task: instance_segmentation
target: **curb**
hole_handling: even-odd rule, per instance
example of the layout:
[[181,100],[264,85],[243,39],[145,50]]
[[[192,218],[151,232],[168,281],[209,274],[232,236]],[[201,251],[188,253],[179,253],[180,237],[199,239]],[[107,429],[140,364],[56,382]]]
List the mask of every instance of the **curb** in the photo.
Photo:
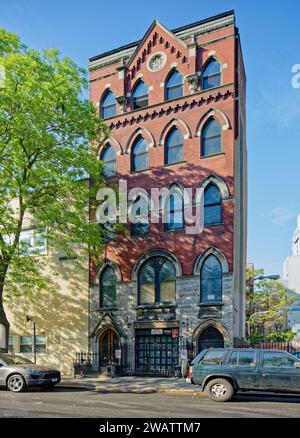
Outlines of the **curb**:
[[79,383],[66,383],[62,382],[55,386],[59,388],[74,389],[80,389],[95,390],[96,388],[97,387],[93,384]]

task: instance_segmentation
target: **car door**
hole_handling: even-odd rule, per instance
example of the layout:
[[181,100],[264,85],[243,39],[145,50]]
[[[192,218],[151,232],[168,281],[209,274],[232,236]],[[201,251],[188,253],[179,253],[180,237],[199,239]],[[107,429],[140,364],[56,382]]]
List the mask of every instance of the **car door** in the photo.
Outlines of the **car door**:
[[6,372],[5,369],[6,364],[2,358],[0,356],[0,386],[6,385],[5,384],[6,376]]
[[297,359],[288,353],[275,351],[262,351],[262,360],[260,372],[259,383],[260,389],[273,391],[286,392],[300,392],[300,368],[295,368],[294,364],[299,361]]
[[258,357],[257,352],[253,350],[244,349],[242,350],[233,350],[225,362],[223,366],[223,371],[232,376],[238,384],[239,388],[244,389],[257,389],[259,384],[258,369]]

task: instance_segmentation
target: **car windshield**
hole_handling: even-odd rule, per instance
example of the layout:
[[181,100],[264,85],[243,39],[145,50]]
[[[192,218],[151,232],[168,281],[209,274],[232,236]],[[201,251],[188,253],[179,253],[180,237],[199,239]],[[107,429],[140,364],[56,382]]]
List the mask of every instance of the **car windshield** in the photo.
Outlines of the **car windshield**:
[[21,356],[13,355],[0,355],[0,359],[1,359],[8,365],[16,365],[29,364],[33,364],[33,362],[28,359]]

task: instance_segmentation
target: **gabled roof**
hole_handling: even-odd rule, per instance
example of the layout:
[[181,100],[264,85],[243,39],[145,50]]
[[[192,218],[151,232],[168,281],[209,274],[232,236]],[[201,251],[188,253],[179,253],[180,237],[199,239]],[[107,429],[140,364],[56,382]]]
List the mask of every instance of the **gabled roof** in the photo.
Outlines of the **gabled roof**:
[[[174,34],[173,36],[186,30],[195,27],[220,19],[230,16],[235,14],[234,10],[230,10],[220,14],[198,21],[192,23],[187,25],[176,28],[170,31],[164,26],[156,20],[153,21],[142,40],[139,40],[128,44],[92,57],[89,59],[89,63],[97,60],[114,54],[125,50],[132,49],[141,44],[149,33],[153,28],[155,24],[159,24],[162,27],[168,32]],[[180,39],[177,37],[178,41]],[[181,41],[182,44],[182,40]]]

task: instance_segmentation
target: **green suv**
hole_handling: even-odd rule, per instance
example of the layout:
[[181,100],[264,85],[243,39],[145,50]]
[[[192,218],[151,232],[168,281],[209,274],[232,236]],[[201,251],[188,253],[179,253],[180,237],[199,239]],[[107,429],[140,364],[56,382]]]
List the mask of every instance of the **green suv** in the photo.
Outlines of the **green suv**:
[[189,381],[202,387],[203,391],[206,390],[210,398],[215,401],[228,401],[238,391],[262,391],[282,393],[286,392],[291,393],[300,393],[300,360],[285,351],[254,349],[242,349],[232,348],[224,349],[212,348],[204,350],[196,356],[191,365],[189,371]]

